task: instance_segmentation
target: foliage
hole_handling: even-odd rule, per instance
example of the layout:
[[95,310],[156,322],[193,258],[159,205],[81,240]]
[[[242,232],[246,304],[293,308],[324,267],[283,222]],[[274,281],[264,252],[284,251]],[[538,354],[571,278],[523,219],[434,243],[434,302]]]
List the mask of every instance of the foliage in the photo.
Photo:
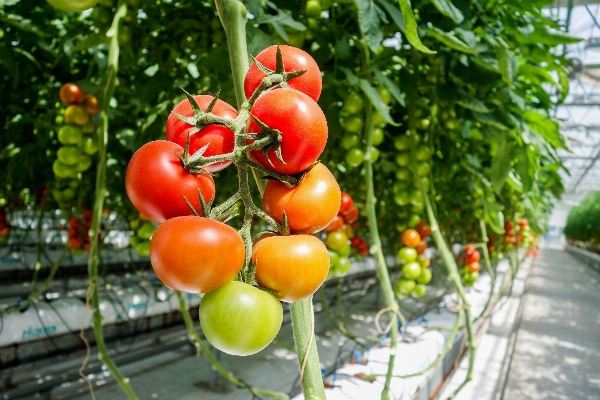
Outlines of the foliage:
[[580,241],[598,243],[600,240],[600,192],[594,192],[586,197],[578,206],[572,208],[568,216],[567,223],[564,229],[564,233],[568,239]]

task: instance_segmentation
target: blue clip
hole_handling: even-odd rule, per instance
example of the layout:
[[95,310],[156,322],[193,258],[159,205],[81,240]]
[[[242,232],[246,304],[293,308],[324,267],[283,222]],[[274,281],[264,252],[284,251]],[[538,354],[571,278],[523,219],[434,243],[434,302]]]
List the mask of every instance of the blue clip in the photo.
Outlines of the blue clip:
[[321,368],[321,372],[324,379],[326,377],[327,371],[325,368]]
[[357,350],[354,350],[354,354],[356,358],[357,364],[362,364],[362,353],[359,349],[355,349]]
[[337,372],[334,372],[333,374],[333,378],[332,383],[336,383],[335,382],[337,379]]
[[379,348],[382,348],[383,347],[383,343],[387,338],[387,334],[383,333],[385,334],[381,334],[381,340],[379,342]]

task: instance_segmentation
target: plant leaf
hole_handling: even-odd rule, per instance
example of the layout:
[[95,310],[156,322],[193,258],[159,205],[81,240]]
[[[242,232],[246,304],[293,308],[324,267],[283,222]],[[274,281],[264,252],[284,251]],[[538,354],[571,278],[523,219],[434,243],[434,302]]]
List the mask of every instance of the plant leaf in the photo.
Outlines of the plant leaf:
[[429,49],[423,45],[418,35],[417,26],[411,6],[407,0],[398,0],[401,12],[404,18],[406,29],[405,35],[409,43],[418,50],[424,53],[429,54],[436,54],[436,52]]
[[383,40],[383,32],[381,28],[380,14],[382,11],[374,4],[373,0],[354,0],[358,9],[358,17],[360,29],[368,45],[373,52],[377,52]]
[[475,54],[480,52],[478,49],[471,47],[466,43],[459,39],[455,36],[447,32],[445,32],[435,27],[434,27],[428,31],[434,38],[451,48],[468,54]]
[[432,3],[437,10],[442,14],[449,18],[458,25],[464,20],[464,17],[460,10],[455,7],[451,1],[447,0],[432,0]]

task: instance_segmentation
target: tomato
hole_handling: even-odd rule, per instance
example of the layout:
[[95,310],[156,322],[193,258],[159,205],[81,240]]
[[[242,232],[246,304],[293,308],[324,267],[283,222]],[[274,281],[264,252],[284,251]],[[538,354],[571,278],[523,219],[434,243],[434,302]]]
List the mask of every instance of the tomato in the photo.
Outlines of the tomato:
[[78,172],[82,172],[88,170],[92,164],[92,160],[89,156],[85,154],[81,154],[79,161],[75,167]]
[[417,174],[420,176],[424,176],[428,175],[431,171],[431,166],[430,164],[426,162],[422,162],[417,165]]
[[350,259],[346,257],[342,257],[339,261],[336,269],[340,274],[344,274],[348,273],[351,267],[351,263]]
[[365,155],[363,151],[361,149],[357,148],[353,148],[346,153],[345,159],[348,165],[355,167],[359,166],[364,160]]
[[397,179],[402,181],[406,181],[410,180],[411,176],[411,173],[409,169],[407,168],[401,167],[396,169],[396,177]]
[[399,153],[398,153],[395,159],[397,164],[402,167],[405,167],[409,165],[410,163],[410,158],[409,153],[405,152],[401,152]]
[[[281,88],[283,89],[273,90],[265,93],[258,98],[251,110],[253,116],[271,128],[279,130],[282,136],[281,149],[281,154],[285,164],[278,160],[274,149],[269,151],[268,156],[273,165],[268,162],[261,149],[251,152],[253,158],[262,165],[283,174],[294,174],[305,170],[313,164],[319,158],[325,147],[328,135],[327,121],[323,112],[315,101],[305,94],[292,89]],[[252,118],[249,125],[248,133],[258,133],[262,130]],[[248,144],[252,143],[253,139],[248,139]]]
[[319,1],[315,0],[310,0],[306,2],[305,15],[309,18],[320,18],[322,9],[321,10],[321,5]]
[[505,230],[509,230],[513,229],[514,226],[512,222],[511,221],[507,221],[504,226]]
[[413,229],[407,229],[407,230],[403,232],[401,239],[403,243],[405,246],[414,248],[418,246],[421,239],[417,231]]
[[423,284],[417,284],[413,290],[411,294],[414,297],[419,298],[417,297],[422,297],[426,292],[426,286]]
[[[278,45],[282,55],[283,63],[285,72],[289,72],[303,70],[307,70],[304,74],[287,82],[292,91],[293,90],[301,92],[307,95],[315,101],[319,99],[322,88],[322,80],[320,71],[318,66],[314,59],[307,53],[301,49],[285,45]],[[245,76],[244,85],[245,97],[250,98],[254,92],[260,85],[265,75],[253,62]],[[277,46],[273,45],[260,52],[255,58],[259,62],[267,68],[273,71],[276,69],[276,60]]]
[[394,147],[398,150],[402,151],[406,151],[410,149],[411,145],[411,141],[409,137],[404,135],[400,136],[394,140]]
[[86,109],[89,114],[89,115],[93,116],[97,114],[100,110],[100,106],[97,98],[93,95],[87,95],[83,97],[82,103],[83,105]]
[[382,115],[378,112],[375,112],[373,115],[372,120],[373,126],[378,127],[384,125],[386,122]]
[[480,259],[480,253],[477,251],[475,251],[469,255],[468,254],[465,258],[465,263],[469,263],[479,261]]
[[[339,253],[341,257],[346,257],[350,255],[351,251],[351,245],[349,244],[345,244],[347,245],[340,250],[339,249]],[[346,236],[347,238],[347,235]]]
[[430,263],[430,259],[424,254],[419,254],[416,261],[420,264],[422,268],[425,268],[429,267]]
[[423,254],[427,247],[427,242],[424,240],[420,240],[420,241],[415,248],[418,254]]
[[77,164],[80,160],[82,154],[79,148],[75,146],[63,146],[58,149],[57,154],[57,158],[62,162],[67,165],[73,165]]
[[475,272],[480,270],[480,263],[476,261],[469,263],[468,268],[470,272]]
[[382,143],[384,139],[384,130],[381,128],[377,127],[372,130],[372,144],[376,146]]
[[86,124],[89,120],[89,116],[88,112],[84,106],[80,105],[70,105],[65,111],[64,119],[67,124],[70,124],[82,126]]
[[363,98],[359,93],[351,92],[346,98],[344,102],[344,108],[351,114],[358,114],[363,110],[364,106],[364,102]]
[[93,120],[91,119],[89,119],[87,123],[83,126],[81,128],[82,132],[85,133],[90,134],[95,133],[96,129],[96,126]]
[[396,295],[407,296],[413,291],[417,283],[413,280],[405,279],[399,279],[396,285],[395,289],[395,293]]
[[200,324],[205,337],[214,347],[228,354],[242,356],[254,354],[263,349],[272,342],[281,327],[283,316],[283,307],[276,297],[269,293],[242,282],[233,281],[204,296],[200,305]]
[[330,270],[335,268],[340,260],[340,256],[337,252],[333,251],[328,251],[330,266]]
[[[340,231],[336,231],[329,234],[326,239],[325,243],[328,248],[336,251],[340,251],[347,246],[348,237],[346,236],[344,232]],[[281,264],[284,265],[286,264]]]
[[351,115],[351,116],[344,120],[342,124],[345,130],[351,133],[357,134],[362,132],[364,123],[362,118],[356,115]]
[[431,234],[431,230],[429,226],[423,226],[418,232],[420,237],[423,239],[424,239],[430,235]]
[[150,239],[154,233],[156,229],[152,223],[148,222],[145,222],[137,231],[137,236],[143,239]]
[[372,146],[369,148],[369,152],[368,152],[370,157],[371,163],[375,163],[378,159],[380,154],[380,152],[377,147]]
[[325,229],[326,232],[333,232],[338,230],[342,228],[344,224],[344,221],[342,217],[338,215],[332,221]]
[[53,171],[57,178],[73,178],[77,176],[77,172],[74,167],[65,164],[58,160],[55,160],[52,166]]
[[197,211],[201,212],[201,205],[198,193],[199,189],[207,203],[215,194],[215,185],[212,177],[208,175],[197,174],[190,174],[184,169],[181,161],[175,153],[183,154],[183,148],[177,144],[162,140],[157,140],[146,144],[136,151],[128,165],[125,178],[126,190],[130,200],[138,210],[153,221],[160,222],[178,216],[193,215],[186,201],[186,197]]
[[[214,124],[206,126],[194,133],[192,133],[196,128],[178,118],[175,114],[190,117],[194,116],[190,101],[186,98],[174,107],[167,120],[166,127],[166,140],[179,144],[184,148],[189,134],[190,140],[189,153],[193,154],[203,147],[209,145],[203,155],[206,157],[228,153],[233,151],[235,142],[235,137],[234,132],[224,126]],[[211,113],[217,116],[233,120],[238,116],[237,111],[229,104],[218,99]],[[215,97],[207,95],[192,96],[202,111],[206,110]],[[230,165],[233,161],[223,161],[223,162],[212,164],[205,168],[210,172],[216,172],[225,168]]]
[[398,193],[394,195],[394,202],[400,206],[405,206],[409,204],[410,198],[408,193],[406,192],[401,192],[403,193]]
[[472,254],[475,250],[475,248],[473,244],[467,244],[464,249],[464,253],[468,256]]
[[357,221],[359,216],[359,211],[357,207],[356,206],[352,206],[348,211],[342,214],[342,216],[346,224],[351,224]]
[[339,211],[340,214],[343,214],[347,212],[352,208],[354,204],[351,195],[345,192],[341,192],[341,205]]
[[413,227],[418,224],[421,220],[421,218],[420,216],[416,214],[412,214],[408,222],[408,226]]
[[528,226],[528,221],[526,219],[522,219],[518,221],[518,225],[522,228],[526,226]]
[[47,0],[51,5],[64,11],[77,12],[81,12],[91,8],[97,4],[99,0]]
[[221,222],[206,218],[194,216],[183,216],[169,219],[160,225],[152,235],[150,260],[156,274],[161,281],[173,289],[191,293],[207,293],[220,287],[233,279],[243,266],[245,258],[245,248],[243,240],[236,230]]
[[393,192],[397,194],[400,193],[407,192],[408,190],[408,186],[407,182],[403,181],[396,181],[393,185]]
[[344,149],[348,150],[359,146],[361,142],[361,139],[359,135],[355,134],[347,134],[343,136],[341,141],[341,145]]
[[422,269],[420,265],[416,262],[414,261],[408,263],[403,266],[401,271],[404,278],[407,279],[415,280],[416,279],[421,275]]
[[382,100],[384,104],[388,104],[391,102],[392,98],[392,94],[390,90],[385,86],[378,86],[377,90],[381,99]]
[[425,267],[422,270],[421,274],[417,279],[417,283],[422,284],[426,284],[430,282],[432,278],[432,274],[431,270]]
[[413,248],[409,247],[404,247],[399,250],[397,256],[400,262],[404,264],[416,261],[418,259],[418,255],[417,251]]
[[84,94],[83,89],[79,86],[73,83],[66,83],[60,88],[59,95],[60,99],[64,104],[68,105],[77,104],[81,102],[83,98]]
[[136,244],[135,247],[135,251],[141,256],[147,257],[150,256],[150,251],[151,243],[148,241],[143,241],[141,242]]
[[324,165],[319,163],[307,173],[303,181],[294,188],[288,188],[281,182],[270,180],[267,184],[264,194],[262,203],[264,211],[278,222],[282,222],[284,210],[287,215],[291,231],[295,232],[315,233],[325,228],[337,216],[341,202],[341,192],[337,182],[329,170]]
[[83,136],[83,132],[80,128],[72,125],[65,125],[59,129],[58,134],[58,139],[60,143],[67,145],[71,145],[78,144],[81,140]]
[[93,137],[85,137],[79,144],[80,149],[85,153],[89,155],[91,155],[95,154],[98,150],[99,149],[98,142],[97,138]]
[[484,191],[481,187],[477,187],[473,189],[472,196],[475,198],[481,198],[485,195]]
[[415,152],[415,157],[417,161],[426,161],[430,159],[431,157],[431,152],[430,148],[424,145],[418,146]]
[[[294,302],[302,300],[315,293],[327,276],[330,266],[330,260],[328,250],[318,238],[310,235],[294,235],[290,236],[275,236],[264,239],[253,248],[252,262],[256,264],[256,281],[261,286],[276,291],[276,297],[285,302]],[[333,232],[328,238],[337,233]],[[339,232],[345,238],[344,234]]]
[[344,224],[341,230],[345,233],[347,237],[351,237],[353,236],[353,232],[352,228],[350,224]]

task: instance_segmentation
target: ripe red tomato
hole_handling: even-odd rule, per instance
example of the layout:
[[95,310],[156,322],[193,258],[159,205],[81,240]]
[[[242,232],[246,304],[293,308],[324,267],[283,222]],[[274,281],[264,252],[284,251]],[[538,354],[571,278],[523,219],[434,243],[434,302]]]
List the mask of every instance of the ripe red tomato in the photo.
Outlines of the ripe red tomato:
[[518,225],[522,228],[528,225],[528,221],[526,219],[522,219],[518,221]]
[[512,230],[514,225],[513,224],[511,221],[507,221],[504,226],[505,230]]
[[99,103],[97,99],[94,95],[85,95],[82,100],[82,104],[86,109],[88,113],[92,116],[96,115],[99,111],[100,107]]
[[404,245],[408,247],[416,248],[419,244],[421,240],[421,238],[416,230],[412,229],[408,229],[402,233],[401,239]]
[[342,217],[338,215],[339,216],[334,217],[332,221],[325,229],[326,232],[333,232],[339,230],[343,227],[344,223],[344,221]]
[[465,255],[469,256],[470,255],[475,251],[475,246],[474,248],[473,244],[467,244],[469,245],[465,246],[464,251]]
[[469,263],[468,268],[470,272],[475,272],[480,270],[480,263],[476,261]]
[[358,220],[359,215],[359,211],[357,207],[356,206],[352,206],[348,211],[342,214],[342,216],[346,224],[351,224]]
[[[308,168],[318,159],[325,147],[328,135],[327,121],[324,114],[316,102],[306,95],[295,90],[282,88],[264,93],[257,100],[251,110],[252,115],[271,128],[279,130],[282,134],[281,154],[285,164],[278,160],[274,148],[268,152],[269,160],[273,163],[272,167],[260,149],[251,152],[253,158],[259,163],[268,168],[284,174],[295,174]],[[249,125],[248,133],[258,133],[262,130],[252,118]],[[252,143],[253,139],[249,139],[248,144]]]
[[245,248],[243,240],[236,230],[221,222],[207,218],[192,216],[183,216],[169,219],[160,225],[152,235],[150,250],[150,260],[156,274],[161,281],[173,289],[191,293],[207,293],[224,285],[235,277],[243,265],[245,258]]
[[293,235],[291,236],[273,236],[260,241],[254,248],[252,262],[256,262],[256,281],[261,286],[279,292],[274,295],[284,302],[294,302],[302,300],[315,293],[327,276],[330,265],[330,260],[328,251],[324,244],[316,237],[309,235]]
[[477,251],[473,251],[471,254],[466,256],[465,259],[465,263],[469,263],[479,261],[480,259],[480,253]]
[[59,95],[60,99],[64,104],[68,105],[77,104],[81,102],[83,98],[84,94],[83,89],[79,86],[73,83],[66,83],[60,88]]
[[303,182],[294,188],[290,189],[280,182],[271,180],[267,183],[262,203],[264,211],[278,222],[282,222],[284,210],[287,215],[291,232],[315,233],[325,228],[335,217],[338,213],[341,200],[341,192],[337,182],[329,170],[322,164],[318,164],[307,173]]
[[193,215],[185,200],[184,195],[197,211],[201,212],[201,205],[198,193],[199,189],[207,203],[215,194],[215,185],[212,177],[208,175],[192,174],[188,173],[175,153],[183,154],[183,148],[175,143],[162,140],[157,140],[146,144],[136,151],[129,163],[126,173],[126,190],[130,200],[137,209],[147,217],[156,222],[162,222],[170,218],[180,216]]
[[[192,106],[189,100],[185,99],[175,106],[166,123],[166,139],[176,143],[183,147],[185,146],[188,134],[190,135],[190,143],[189,152],[193,154],[201,148],[208,144],[209,145],[204,154],[205,157],[228,153],[234,150],[235,138],[234,132],[226,127],[218,125],[208,125],[197,132],[192,134],[191,133],[195,128],[177,117],[173,113],[189,117],[193,116]],[[217,116],[230,119],[235,119],[238,115],[237,111],[229,104],[218,99],[211,113]],[[214,97],[213,96],[205,95],[198,95],[193,97],[201,109],[205,112]],[[209,172],[217,172],[232,164],[231,160],[213,164],[206,167]]]
[[415,249],[417,252],[417,254],[423,254],[427,247],[427,242],[424,240],[420,240],[416,247],[415,245]]
[[430,227],[425,225],[421,229],[420,228],[418,232],[421,238],[423,239],[427,237],[431,234],[431,230]]
[[[282,55],[283,63],[285,72],[289,72],[301,70],[307,70],[304,74],[296,78],[291,79],[288,83],[290,88],[304,93],[316,101],[319,99],[322,87],[322,80],[319,68],[314,59],[307,53],[301,49],[285,45],[279,45]],[[245,77],[244,86],[246,97],[250,98],[256,89],[261,84],[262,80],[266,75],[257,67],[255,63],[252,63]],[[273,45],[265,49],[256,56],[256,60],[269,69],[274,71],[276,67],[276,60],[277,46]]]
[[339,212],[341,214],[343,214],[349,211],[353,206],[354,205],[352,197],[347,193],[345,192],[341,192],[341,206]]
[[417,230],[419,230],[424,227],[427,226],[427,222],[422,220],[415,226],[416,231]]

